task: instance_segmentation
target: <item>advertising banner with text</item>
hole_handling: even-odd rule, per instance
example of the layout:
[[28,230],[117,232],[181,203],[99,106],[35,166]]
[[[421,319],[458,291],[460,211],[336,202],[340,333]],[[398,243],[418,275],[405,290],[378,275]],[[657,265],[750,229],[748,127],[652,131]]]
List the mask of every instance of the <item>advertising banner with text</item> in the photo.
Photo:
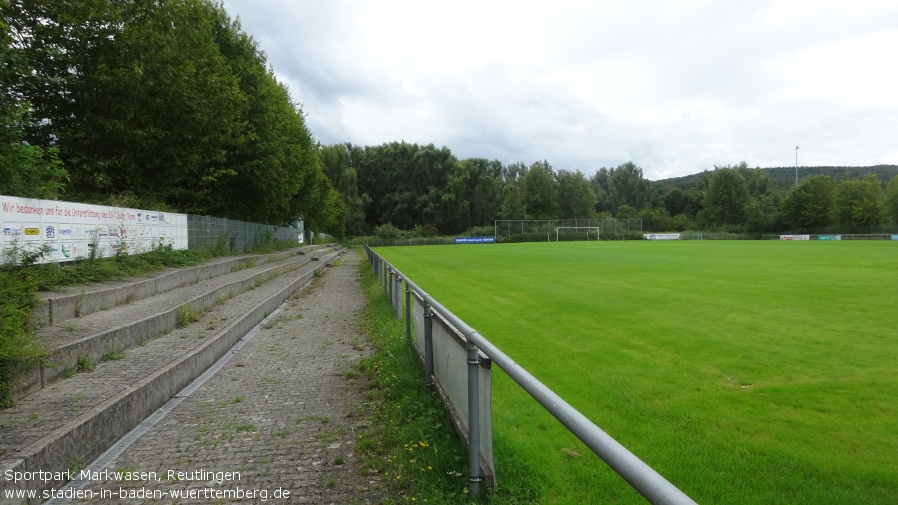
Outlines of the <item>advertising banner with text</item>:
[[183,214],[58,201],[0,196],[0,224],[2,231],[0,246],[4,253],[0,261],[6,261],[8,251],[12,249],[35,251],[45,245],[49,246],[49,253],[42,258],[41,262],[55,262],[68,261],[89,256],[91,249],[96,248],[96,257],[114,256],[120,250],[129,254],[137,254],[148,251],[159,245],[169,245],[176,249],[187,249],[187,215]]
[[457,237],[453,240],[455,244],[476,244],[491,243],[495,243],[495,236],[481,236],[479,237]]

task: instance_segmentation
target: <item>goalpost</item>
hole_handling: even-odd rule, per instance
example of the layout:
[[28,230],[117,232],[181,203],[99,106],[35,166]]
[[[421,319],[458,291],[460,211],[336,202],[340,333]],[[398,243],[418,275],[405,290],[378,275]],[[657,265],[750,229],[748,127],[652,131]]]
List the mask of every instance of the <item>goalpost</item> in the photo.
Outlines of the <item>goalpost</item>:
[[586,230],[586,234],[587,240],[589,240],[590,230],[595,230],[596,240],[600,240],[600,228],[597,226],[562,226],[555,228],[556,232],[556,242],[560,241],[559,240],[560,234],[560,230],[572,230],[576,231],[581,230]]

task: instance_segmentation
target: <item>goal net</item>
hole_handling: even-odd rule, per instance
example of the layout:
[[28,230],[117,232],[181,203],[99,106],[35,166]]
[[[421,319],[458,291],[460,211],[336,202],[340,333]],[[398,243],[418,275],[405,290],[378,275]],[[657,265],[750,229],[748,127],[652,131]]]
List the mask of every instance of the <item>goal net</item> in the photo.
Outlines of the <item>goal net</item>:
[[556,234],[556,241],[560,241],[561,239],[570,240],[580,240],[585,239],[590,241],[594,235],[596,241],[600,239],[600,228],[597,226],[561,226],[555,228]]

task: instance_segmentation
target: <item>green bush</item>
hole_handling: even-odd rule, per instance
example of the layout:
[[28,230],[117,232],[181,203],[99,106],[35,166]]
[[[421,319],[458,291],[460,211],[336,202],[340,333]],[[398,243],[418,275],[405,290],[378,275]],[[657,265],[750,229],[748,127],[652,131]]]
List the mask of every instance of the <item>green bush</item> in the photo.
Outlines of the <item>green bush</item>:
[[35,293],[38,279],[22,267],[3,267],[0,271],[0,320],[0,408],[8,407],[11,403],[10,393],[17,371],[32,366],[44,355],[44,351],[35,338],[31,324],[31,313],[36,301]]
[[494,236],[495,232],[495,228],[492,226],[479,226],[470,228],[458,236]]
[[386,223],[375,227],[374,232],[376,236],[382,239],[398,239],[402,235],[402,231],[398,228],[390,223]]

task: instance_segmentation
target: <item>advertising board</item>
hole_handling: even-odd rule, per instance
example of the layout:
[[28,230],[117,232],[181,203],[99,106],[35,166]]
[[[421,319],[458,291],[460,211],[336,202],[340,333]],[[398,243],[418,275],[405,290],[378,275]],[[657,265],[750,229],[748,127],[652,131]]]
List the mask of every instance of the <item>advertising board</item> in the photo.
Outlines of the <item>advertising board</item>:
[[666,234],[644,234],[644,238],[647,240],[678,240],[682,237],[680,233],[668,233]]
[[495,236],[483,236],[481,237],[457,237],[453,240],[455,244],[474,244],[491,243],[495,243]]
[[119,251],[130,254],[145,252],[159,245],[165,245],[177,249],[187,249],[187,215],[181,214],[59,201],[0,196],[0,248],[4,252],[0,261],[6,261],[7,252],[13,249],[36,251],[47,245],[49,250],[40,262],[61,262],[86,257],[94,250],[97,257],[113,256]]

